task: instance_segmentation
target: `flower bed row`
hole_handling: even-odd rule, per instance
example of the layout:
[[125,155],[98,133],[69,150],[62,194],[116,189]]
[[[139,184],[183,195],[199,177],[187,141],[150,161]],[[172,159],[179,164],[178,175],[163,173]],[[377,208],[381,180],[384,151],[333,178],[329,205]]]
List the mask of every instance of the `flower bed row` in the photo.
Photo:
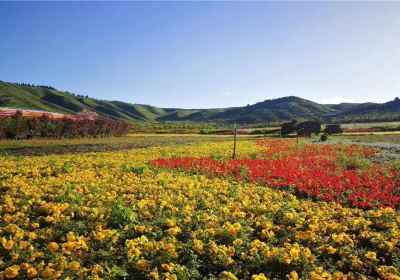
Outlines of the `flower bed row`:
[[365,158],[375,152],[373,149],[351,146],[342,146],[328,145],[320,146],[310,145],[299,148],[293,147],[291,141],[268,141],[259,143],[267,148],[262,154],[268,158],[255,159],[221,160],[209,158],[180,158],[158,159],[152,162],[153,166],[160,168],[180,169],[189,172],[197,172],[214,176],[230,176],[240,179],[244,179],[254,183],[262,183],[279,188],[288,188],[299,194],[306,195],[319,200],[336,202],[361,208],[367,208],[385,206],[396,208],[400,205],[400,172],[393,170],[383,165],[369,165],[364,168],[357,167],[350,159],[357,157]]

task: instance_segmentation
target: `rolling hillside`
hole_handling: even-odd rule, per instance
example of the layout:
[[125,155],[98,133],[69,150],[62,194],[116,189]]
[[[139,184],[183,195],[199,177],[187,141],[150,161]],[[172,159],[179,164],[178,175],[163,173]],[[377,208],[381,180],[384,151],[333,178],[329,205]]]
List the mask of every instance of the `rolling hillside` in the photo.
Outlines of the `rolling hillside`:
[[269,100],[242,107],[211,109],[192,109],[160,108],[148,105],[126,103],[121,101],[109,101],[96,99],[57,90],[50,87],[23,85],[0,81],[0,107],[11,107],[33,109],[71,114],[87,109],[105,116],[123,119],[130,121],[155,122],[172,121],[219,121],[245,123],[267,122],[289,120],[299,118],[320,118],[326,116],[344,116],[378,114],[400,114],[400,99],[381,104],[373,103],[364,103],[360,104],[352,103],[330,104],[331,105],[321,104],[297,97],[292,96]]

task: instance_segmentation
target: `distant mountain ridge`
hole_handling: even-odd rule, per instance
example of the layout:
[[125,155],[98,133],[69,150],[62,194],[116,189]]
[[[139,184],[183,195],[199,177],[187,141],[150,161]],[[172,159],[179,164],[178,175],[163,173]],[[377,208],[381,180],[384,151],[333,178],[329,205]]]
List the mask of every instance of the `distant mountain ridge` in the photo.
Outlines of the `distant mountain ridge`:
[[120,101],[108,101],[91,98],[62,91],[46,86],[35,86],[24,84],[18,84],[0,81],[0,107],[10,107],[25,108],[71,114],[87,109],[105,116],[123,119],[130,121],[155,122],[176,121],[217,121],[247,123],[271,122],[282,121],[300,118],[322,118],[330,116],[343,117],[355,115],[359,116],[371,114],[400,114],[400,100],[396,99],[385,103],[359,103],[321,104],[294,96],[285,97],[259,102],[255,104],[242,107],[238,107],[211,109],[193,109],[161,108],[148,105],[127,103]]

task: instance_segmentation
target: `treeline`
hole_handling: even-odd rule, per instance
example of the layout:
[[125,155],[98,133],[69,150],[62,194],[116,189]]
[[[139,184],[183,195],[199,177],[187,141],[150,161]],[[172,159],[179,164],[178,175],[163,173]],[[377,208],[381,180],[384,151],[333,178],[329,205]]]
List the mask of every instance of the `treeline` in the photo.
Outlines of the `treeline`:
[[47,89],[52,90],[56,90],[55,88],[50,86],[44,85],[38,85],[26,83],[12,83],[12,84],[20,86],[29,87],[38,87]]
[[[57,90],[57,89],[51,86],[43,85],[38,85],[27,83],[12,83],[12,84],[25,87],[37,87],[46,89],[51,90]],[[77,94],[72,92],[66,91],[65,92],[67,93],[77,97],[84,98],[91,98],[87,95]]]
[[16,115],[0,118],[0,138],[13,139],[29,139],[35,137],[64,138],[89,137],[102,136],[119,136],[129,133],[131,129],[131,124],[126,121],[102,117],[98,117],[95,119],[74,119],[64,118],[56,119],[45,116],[39,117],[33,117],[23,116],[20,114],[16,114]]
[[400,113],[394,113],[388,114],[383,113],[383,114],[360,115],[342,115],[330,117],[325,118],[324,122],[331,123],[362,123],[383,122],[387,122],[400,121]]
[[[319,134],[322,130],[321,122],[317,121],[306,121],[300,122],[293,120],[290,122],[283,123],[280,130],[281,136],[287,136],[294,133],[300,136],[310,136],[313,134]],[[327,124],[323,132],[327,134],[338,134],[344,132],[340,124]]]

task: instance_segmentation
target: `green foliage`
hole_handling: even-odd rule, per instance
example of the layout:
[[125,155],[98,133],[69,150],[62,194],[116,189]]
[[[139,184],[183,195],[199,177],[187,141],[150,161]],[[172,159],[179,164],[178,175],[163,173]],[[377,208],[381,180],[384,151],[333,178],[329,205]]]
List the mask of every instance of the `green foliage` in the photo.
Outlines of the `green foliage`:
[[124,278],[129,276],[129,275],[123,268],[118,266],[114,266],[111,268],[110,268],[106,266],[106,270],[108,274],[109,274],[113,277],[124,277]]
[[215,153],[216,154],[212,154],[211,157],[212,158],[218,160],[224,160],[225,158],[225,156],[221,154]]
[[144,166],[132,166],[128,164],[126,164],[122,166],[122,170],[125,172],[133,173],[137,175],[141,175],[145,173],[148,169],[148,167]]
[[257,153],[253,152],[255,153],[249,153],[248,157],[252,159],[256,159],[260,157],[261,155]]
[[373,163],[370,159],[358,156],[348,157],[344,155],[338,157],[338,165],[343,166],[347,169],[349,170],[354,169],[359,169],[363,171],[364,170],[367,168],[372,166],[374,164]]
[[108,226],[112,228],[120,229],[127,225],[128,224],[136,220],[136,214],[129,208],[125,206],[124,207],[124,202],[120,199],[115,200],[117,201],[112,202],[110,216],[109,214]]
[[71,210],[76,210],[74,209],[78,206],[82,206],[83,204],[84,198],[84,194],[81,193],[76,191],[74,188],[74,186],[69,184],[65,192],[64,198],[64,202],[66,202],[68,203]]

